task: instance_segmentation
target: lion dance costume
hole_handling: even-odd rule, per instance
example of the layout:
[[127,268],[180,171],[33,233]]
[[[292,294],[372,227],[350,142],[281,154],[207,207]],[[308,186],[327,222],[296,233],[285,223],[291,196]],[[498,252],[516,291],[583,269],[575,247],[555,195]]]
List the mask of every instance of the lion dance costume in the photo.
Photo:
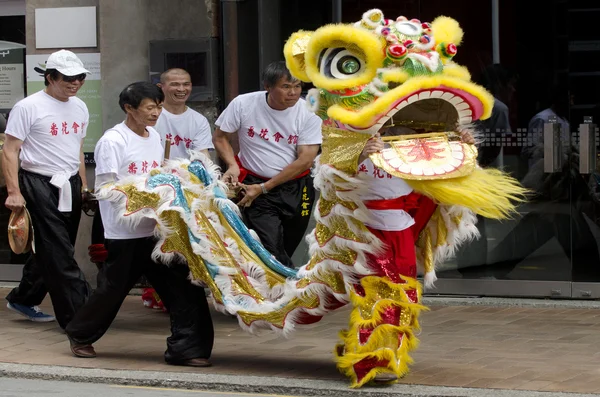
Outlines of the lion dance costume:
[[[514,203],[522,201],[525,193],[515,180],[499,171],[477,167],[475,146],[461,142],[456,131],[479,119],[489,117],[494,97],[472,82],[467,70],[451,61],[463,34],[456,21],[441,16],[431,24],[400,17],[395,20],[385,19],[380,10],[370,10],[355,25],[327,25],[313,32],[301,31],[291,35],[283,51],[292,75],[317,87],[308,92],[307,103],[323,120],[323,147],[315,169],[315,185],[321,193],[315,212],[316,229],[307,236],[311,260],[297,271],[278,264],[243,223],[236,206],[227,198],[226,187],[219,180],[218,169],[200,153],[193,154],[190,160],[172,161],[147,176],[122,181],[99,192],[99,198],[110,200],[121,209],[124,222],[136,222],[146,216],[157,220],[155,257],[165,263],[185,259],[190,269],[190,281],[210,288],[216,309],[237,317],[242,328],[252,333],[264,327],[288,335],[298,325],[317,322],[327,313],[348,304],[352,305],[348,329],[341,332],[341,344],[334,350],[338,369],[351,378],[352,387],[359,387],[385,373],[396,379],[408,372],[411,351],[417,347],[418,315],[423,309],[416,267],[420,268],[427,286],[434,284],[436,264],[446,261],[460,244],[477,237],[476,214],[495,219],[507,218],[515,209]],[[403,182],[408,189],[394,199],[366,200],[369,185],[361,175],[359,158],[369,138],[390,126],[412,134],[386,138],[390,147],[370,156],[372,171]],[[399,232],[370,229],[373,212],[399,209],[410,216],[409,227]]]

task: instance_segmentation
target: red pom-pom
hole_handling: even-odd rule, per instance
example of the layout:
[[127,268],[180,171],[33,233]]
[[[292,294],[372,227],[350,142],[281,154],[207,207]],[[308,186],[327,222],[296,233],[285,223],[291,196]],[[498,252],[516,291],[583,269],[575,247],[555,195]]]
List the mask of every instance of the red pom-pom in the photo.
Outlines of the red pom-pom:
[[456,55],[457,51],[457,48],[455,44],[451,43],[446,46],[445,51],[449,56],[453,56]]
[[404,45],[398,44],[393,44],[388,47],[388,52],[391,57],[396,58],[401,58],[407,55],[408,50],[407,49]]

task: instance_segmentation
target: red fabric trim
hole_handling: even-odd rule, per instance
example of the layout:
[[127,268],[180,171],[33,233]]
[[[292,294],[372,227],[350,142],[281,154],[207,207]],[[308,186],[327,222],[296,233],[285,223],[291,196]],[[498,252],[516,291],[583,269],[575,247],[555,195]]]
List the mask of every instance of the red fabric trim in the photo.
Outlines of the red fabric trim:
[[411,192],[410,194],[393,199],[383,200],[370,200],[364,202],[367,208],[373,210],[405,210],[414,220],[415,224],[411,226],[411,230],[414,236],[415,240],[417,240],[421,232],[426,225],[437,208],[437,204],[432,199],[415,192]]
[[407,211],[418,208],[419,200],[422,196],[416,192],[411,192],[410,194],[396,198],[392,199],[374,200],[368,200],[364,202],[367,208],[373,210],[403,210]]
[[[240,170],[240,174],[238,180],[239,182],[243,182],[248,175],[252,175],[253,176],[261,179],[265,181],[267,181],[271,178],[267,178],[257,174],[245,168],[242,164],[238,156],[234,156]],[[299,179],[309,174],[310,173],[310,169],[308,169],[300,174],[293,178],[293,180]]]

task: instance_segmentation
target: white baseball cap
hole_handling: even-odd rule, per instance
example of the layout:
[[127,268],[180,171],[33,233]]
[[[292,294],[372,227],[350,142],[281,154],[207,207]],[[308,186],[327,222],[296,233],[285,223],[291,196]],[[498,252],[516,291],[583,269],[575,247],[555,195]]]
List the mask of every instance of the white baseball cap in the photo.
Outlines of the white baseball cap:
[[59,51],[52,53],[49,57],[46,63],[46,69],[56,69],[61,73],[66,76],[74,76],[86,73],[87,74],[92,74],[86,69],[85,69],[82,62],[73,52],[64,49]]

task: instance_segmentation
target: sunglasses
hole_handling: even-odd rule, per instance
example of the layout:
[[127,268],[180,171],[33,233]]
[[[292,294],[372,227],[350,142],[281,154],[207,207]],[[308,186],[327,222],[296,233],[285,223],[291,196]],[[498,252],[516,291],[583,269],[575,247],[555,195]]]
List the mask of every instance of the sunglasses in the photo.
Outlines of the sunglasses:
[[68,83],[71,83],[77,81],[81,81],[85,80],[86,76],[87,76],[86,73],[83,73],[78,75],[72,76],[67,76],[63,75],[62,78],[62,80]]

